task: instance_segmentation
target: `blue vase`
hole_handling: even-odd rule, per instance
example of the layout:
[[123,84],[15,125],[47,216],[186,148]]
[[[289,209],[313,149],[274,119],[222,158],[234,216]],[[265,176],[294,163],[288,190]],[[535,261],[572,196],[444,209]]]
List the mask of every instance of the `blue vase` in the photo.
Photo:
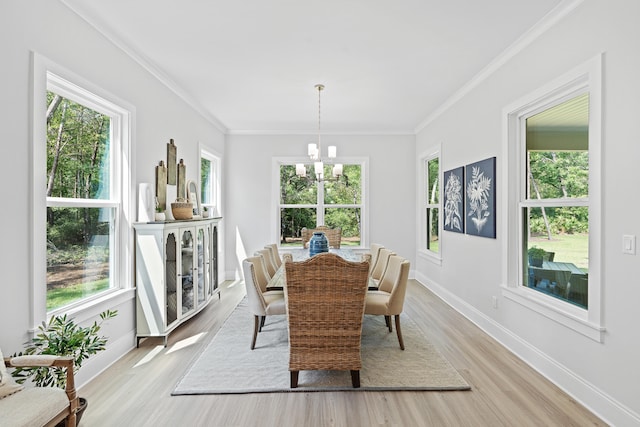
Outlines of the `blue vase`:
[[310,257],[311,257],[319,253],[328,252],[329,250],[328,240],[323,232],[315,232],[309,242],[309,253]]

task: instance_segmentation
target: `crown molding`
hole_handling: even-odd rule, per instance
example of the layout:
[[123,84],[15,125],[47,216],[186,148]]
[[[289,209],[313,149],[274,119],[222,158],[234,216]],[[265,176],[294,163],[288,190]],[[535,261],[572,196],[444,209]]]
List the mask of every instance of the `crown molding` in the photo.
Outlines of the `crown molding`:
[[477,74],[450,97],[422,122],[415,128],[414,133],[417,134],[450,108],[485,80],[516,55],[521,52],[529,45],[580,5],[585,0],[563,0],[561,3],[548,13],[532,27],[509,46]]
[[[320,135],[325,136],[333,135],[338,136],[415,136],[414,131],[322,131]],[[303,135],[316,136],[318,135],[317,131],[303,130],[230,130],[226,133],[229,135],[247,135],[251,136],[268,135]]]
[[115,46],[126,54],[147,71],[192,108],[221,132],[226,135],[229,132],[226,126],[209,112],[187,92],[163,71],[152,61],[143,54],[132,47],[119,37],[102,21],[98,17],[92,16],[85,10],[75,7],[66,0],[60,0],[61,3],[87,23],[107,39]]

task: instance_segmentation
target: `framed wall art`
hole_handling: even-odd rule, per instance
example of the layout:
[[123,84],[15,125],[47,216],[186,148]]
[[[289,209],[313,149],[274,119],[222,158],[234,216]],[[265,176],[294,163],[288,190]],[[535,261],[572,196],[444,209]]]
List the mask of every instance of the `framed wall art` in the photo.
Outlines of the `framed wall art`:
[[495,177],[496,173],[496,157],[492,157],[487,159],[470,164],[466,166],[465,175],[465,210],[467,219],[466,224],[466,233],[470,235],[475,235],[490,238],[496,238],[496,181]]
[[451,231],[460,233],[464,233],[465,224],[464,207],[464,167],[460,167],[444,172],[444,223],[443,227],[445,231]]

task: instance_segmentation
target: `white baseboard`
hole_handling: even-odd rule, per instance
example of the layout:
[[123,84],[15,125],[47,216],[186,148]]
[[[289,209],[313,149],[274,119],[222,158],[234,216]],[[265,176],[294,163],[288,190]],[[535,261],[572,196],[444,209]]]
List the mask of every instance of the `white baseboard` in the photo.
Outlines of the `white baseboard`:
[[429,279],[419,272],[415,272],[415,280],[438,296],[449,305],[518,357],[573,398],[609,424],[623,426],[640,425],[640,414],[636,413],[563,365],[559,363],[497,322],[449,291],[444,287]]
[[107,349],[94,355],[89,359],[85,361],[75,377],[75,383],[78,390],[83,386],[87,384],[101,373],[112,365],[135,347],[136,339],[136,332],[135,329],[129,332],[118,339],[114,341],[108,341]]

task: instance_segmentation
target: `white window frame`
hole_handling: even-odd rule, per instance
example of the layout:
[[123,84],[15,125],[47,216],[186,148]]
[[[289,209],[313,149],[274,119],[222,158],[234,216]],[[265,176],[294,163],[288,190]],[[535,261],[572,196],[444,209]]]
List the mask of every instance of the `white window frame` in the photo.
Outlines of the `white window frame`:
[[[280,167],[283,165],[294,165],[298,163],[309,164],[309,158],[274,157],[272,164],[272,210],[273,214],[271,223],[275,225],[271,240],[280,243],[280,229],[281,225],[280,216],[280,212],[281,208],[291,207],[300,208],[318,208],[316,221],[321,224],[324,223],[324,209],[320,208],[361,208],[361,226],[360,245],[349,248],[358,249],[369,247],[369,240],[368,188],[367,183],[369,182],[368,171],[369,158],[358,158],[354,157],[338,158],[334,159],[334,163],[341,163],[345,165],[360,165],[361,169],[361,203],[356,205],[352,204],[347,205],[337,204],[324,205],[325,202],[313,204],[280,205]],[[318,200],[324,200],[324,186],[320,185],[318,189]]]
[[[202,202],[202,206],[210,208],[210,216],[213,216],[214,212],[218,216],[222,215],[221,210],[221,156],[205,148],[200,147],[199,170],[198,179],[201,179],[201,169],[202,160],[205,159],[211,163],[213,170],[212,176],[213,181],[211,190],[213,194],[212,197],[213,203],[206,203]],[[203,188],[203,183],[199,182],[199,188]]]
[[[32,225],[30,268],[31,304],[30,323],[33,331],[48,315],[67,313],[79,322],[92,318],[104,310],[129,300],[135,297],[132,277],[133,249],[132,215],[134,191],[131,186],[131,177],[134,173],[131,152],[135,107],[107,92],[41,55],[32,53],[33,72],[32,77],[32,101],[31,162],[32,190],[30,221]],[[116,207],[114,242],[112,242],[114,267],[110,269],[115,287],[97,295],[85,298],[63,308],[48,313],[46,309],[46,276],[47,264],[46,241],[47,236],[46,221],[47,197],[42,178],[47,163],[46,128],[47,90],[51,90],[67,98],[111,117],[111,144],[113,172],[109,200],[93,200],[91,207]],[[72,206],[76,200],[50,200],[49,205]]]
[[[507,244],[503,246],[503,258],[508,261],[504,263],[502,291],[503,296],[594,340],[602,343],[605,330],[602,317],[601,236],[601,150],[602,60],[600,55],[572,70],[561,77],[506,107],[503,111],[504,124],[503,145],[503,170],[507,171],[504,177],[503,185],[507,190],[504,207],[504,235],[508,236]],[[589,130],[589,195],[588,199],[589,215],[589,264],[588,309],[584,309],[523,286],[524,256],[522,208],[528,206],[527,199],[525,130],[521,120],[543,107],[549,108],[582,92],[590,93]],[[576,201],[578,205],[584,202]]]
[[[442,240],[441,238],[443,230],[442,223],[442,175],[441,144],[437,144],[421,153],[418,157],[418,163],[417,167],[419,180],[417,187],[419,193],[417,198],[419,202],[418,214],[418,220],[417,222],[420,226],[420,231],[417,236],[418,254],[427,259],[437,264],[441,264],[442,260]],[[438,209],[438,240],[439,251],[437,252],[427,249],[427,233],[424,233],[428,226],[426,216],[427,209]],[[430,190],[428,180],[428,162],[437,158],[439,167],[438,176],[439,183],[438,188],[438,203],[430,203],[427,195]]]

